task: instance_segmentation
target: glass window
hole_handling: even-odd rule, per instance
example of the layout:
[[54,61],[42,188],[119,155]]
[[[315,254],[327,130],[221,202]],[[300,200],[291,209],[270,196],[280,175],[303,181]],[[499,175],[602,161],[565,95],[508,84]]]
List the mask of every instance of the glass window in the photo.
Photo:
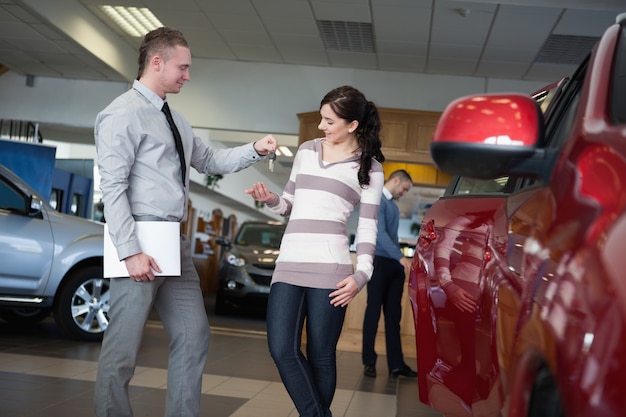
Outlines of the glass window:
[[49,203],[56,211],[61,211],[63,198],[63,190],[55,188],[53,188],[51,192]]
[[75,216],[80,216],[81,212],[82,212],[83,202],[83,196],[78,194],[73,194],[71,203],[70,208],[70,214],[74,215]]
[[[545,147],[551,152],[555,152],[556,157],[571,135],[579,105],[579,99],[589,61],[588,57],[577,70],[571,80],[564,88],[562,95],[556,104],[551,115],[546,124],[546,140]],[[556,163],[556,158],[553,158],[553,163]]]
[[494,179],[490,179],[484,180],[464,177],[460,178],[454,193],[456,195],[482,194],[497,193],[499,194],[507,192],[507,184],[509,180],[508,175]]
[[626,29],[622,27],[621,35],[615,57],[615,64],[612,76],[612,85],[610,102],[611,104],[611,119],[613,123],[618,124],[626,123],[626,106],[624,103],[624,97],[626,97]]
[[11,212],[15,212],[23,214],[27,214],[27,204],[26,200],[22,194],[21,194],[15,189],[0,179],[0,210],[6,210]]
[[552,84],[534,93],[532,97],[538,104],[542,112],[546,118],[549,116],[553,107],[552,104],[558,101],[558,97],[559,97],[563,89],[564,85],[566,85],[568,81],[568,78],[564,78],[557,82]]
[[237,236],[236,242],[238,245],[249,246],[258,246],[274,248],[278,248],[282,239],[284,233],[285,227],[284,225],[254,225],[250,224],[244,226]]

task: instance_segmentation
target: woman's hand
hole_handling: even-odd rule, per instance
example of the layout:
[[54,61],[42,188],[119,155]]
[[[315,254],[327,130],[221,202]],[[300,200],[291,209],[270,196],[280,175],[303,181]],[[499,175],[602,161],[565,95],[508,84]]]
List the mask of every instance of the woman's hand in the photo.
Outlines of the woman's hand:
[[253,146],[256,151],[259,155],[266,155],[271,152],[275,152],[277,148],[277,141],[274,136],[270,134],[257,141],[254,142]]
[[265,203],[269,203],[275,200],[276,194],[268,190],[264,183],[259,182],[254,184],[250,189],[246,189],[245,192],[253,197],[257,201]]
[[358,286],[352,275],[337,284],[338,289],[330,294],[329,297],[332,298],[330,302],[333,306],[338,307],[344,307],[357,295],[359,291]]
[[450,302],[460,310],[467,313],[473,313],[476,309],[476,302],[470,294],[462,288],[454,284],[450,284],[443,288]]

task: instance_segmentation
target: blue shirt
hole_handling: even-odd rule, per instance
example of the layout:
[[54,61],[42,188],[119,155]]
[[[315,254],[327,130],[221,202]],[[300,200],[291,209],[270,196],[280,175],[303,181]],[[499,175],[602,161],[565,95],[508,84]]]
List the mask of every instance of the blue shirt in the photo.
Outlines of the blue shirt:
[[383,186],[383,193],[379,207],[378,222],[378,231],[376,245],[375,256],[382,256],[400,261],[404,257],[400,249],[398,234],[399,222],[399,209],[393,200],[390,192]]

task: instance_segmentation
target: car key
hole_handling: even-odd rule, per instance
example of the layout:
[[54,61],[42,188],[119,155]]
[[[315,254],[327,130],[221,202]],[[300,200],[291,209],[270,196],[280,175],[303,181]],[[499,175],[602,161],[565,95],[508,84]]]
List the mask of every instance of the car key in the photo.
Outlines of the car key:
[[269,161],[269,165],[268,165],[270,172],[273,172],[274,170],[274,162],[276,158],[276,153],[274,152],[270,152],[268,155]]

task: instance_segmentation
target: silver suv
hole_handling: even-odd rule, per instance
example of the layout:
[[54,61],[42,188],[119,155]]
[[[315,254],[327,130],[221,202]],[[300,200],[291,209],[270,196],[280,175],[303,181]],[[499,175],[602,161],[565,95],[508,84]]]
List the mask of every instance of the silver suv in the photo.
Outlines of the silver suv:
[[0,316],[7,321],[20,325],[37,323],[53,313],[56,322],[65,336],[78,339],[99,341],[108,324],[109,294],[109,281],[102,278],[103,238],[103,224],[57,212],[27,184],[4,166],[0,164]]

